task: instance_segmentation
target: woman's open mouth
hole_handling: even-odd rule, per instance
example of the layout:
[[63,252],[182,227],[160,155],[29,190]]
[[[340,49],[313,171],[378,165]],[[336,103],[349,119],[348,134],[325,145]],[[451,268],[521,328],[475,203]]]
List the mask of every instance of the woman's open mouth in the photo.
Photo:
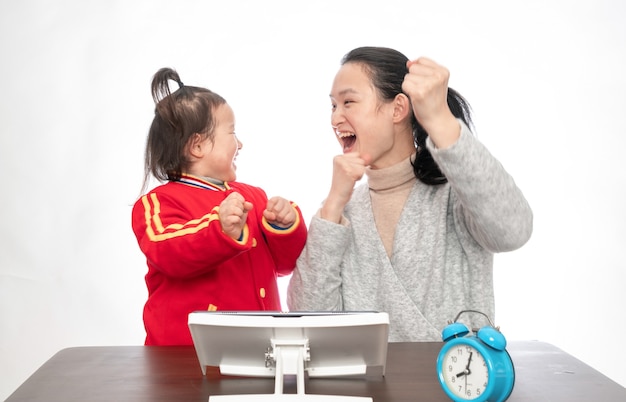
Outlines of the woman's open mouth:
[[356,134],[352,132],[337,132],[336,134],[342,144],[344,154],[352,151],[352,147],[353,147],[356,141]]

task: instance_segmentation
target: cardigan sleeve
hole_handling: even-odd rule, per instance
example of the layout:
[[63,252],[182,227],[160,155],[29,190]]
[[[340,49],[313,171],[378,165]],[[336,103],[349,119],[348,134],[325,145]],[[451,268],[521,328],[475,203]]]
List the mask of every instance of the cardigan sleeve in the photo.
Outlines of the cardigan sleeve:
[[321,218],[318,211],[311,221],[306,244],[298,260],[288,286],[287,295],[287,305],[291,311],[308,311],[315,310],[336,311],[343,310],[343,305],[341,293],[341,262],[350,240],[349,222],[343,217],[340,224],[328,221]]
[[513,179],[505,170],[498,160],[476,139],[465,124],[459,120],[461,125],[461,134],[456,143],[446,149],[437,149],[428,137],[426,144],[434,159],[450,184],[455,202],[454,208],[459,222],[463,225],[476,242],[491,252],[502,252],[515,250],[525,244],[530,238],[533,227],[533,213],[527,201]]

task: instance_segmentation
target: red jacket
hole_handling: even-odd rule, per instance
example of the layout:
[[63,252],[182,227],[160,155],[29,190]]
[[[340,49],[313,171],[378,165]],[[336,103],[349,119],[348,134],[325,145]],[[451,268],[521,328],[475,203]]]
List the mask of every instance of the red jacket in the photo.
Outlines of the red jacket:
[[[148,272],[145,278],[148,291],[143,317],[146,330],[145,345],[191,345],[192,341],[187,323],[189,312],[201,310],[281,310],[276,277],[291,274],[306,239],[306,228],[300,209],[292,203],[299,219],[289,229],[277,229],[268,224],[262,215],[268,198],[262,189],[237,182],[227,183],[227,191],[199,178],[185,175],[180,182],[169,182],[155,188],[136,202],[132,212],[132,226],[140,248],[147,258]],[[238,192],[253,204],[241,239],[234,240],[223,233],[219,219],[219,205],[232,190]]]

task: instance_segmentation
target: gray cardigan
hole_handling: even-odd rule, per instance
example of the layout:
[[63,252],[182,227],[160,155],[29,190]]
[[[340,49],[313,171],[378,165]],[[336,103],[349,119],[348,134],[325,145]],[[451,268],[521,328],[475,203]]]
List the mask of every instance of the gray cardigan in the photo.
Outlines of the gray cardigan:
[[[493,253],[515,250],[527,242],[532,232],[532,210],[511,177],[462,122],[461,136],[453,146],[442,150],[436,149],[429,138],[426,145],[448,180],[447,184],[433,186],[417,181],[411,191],[400,217],[394,238],[392,258],[388,257],[376,229],[367,183],[356,187],[350,202],[346,205],[341,225],[324,220],[317,215],[311,220],[307,242],[288,286],[287,303],[290,310],[371,310],[388,312],[390,319],[389,341],[441,341],[441,329],[463,309],[480,310],[494,320]],[[475,327],[487,324],[480,315],[464,322]]]

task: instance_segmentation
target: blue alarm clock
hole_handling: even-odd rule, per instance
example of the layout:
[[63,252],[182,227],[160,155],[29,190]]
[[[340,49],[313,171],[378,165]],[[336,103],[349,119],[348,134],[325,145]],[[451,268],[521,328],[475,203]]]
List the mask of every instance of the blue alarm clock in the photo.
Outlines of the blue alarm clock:
[[[472,310],[462,310],[453,321],[443,329],[442,334],[444,345],[439,353],[437,361],[437,369],[439,382],[445,392],[453,401],[496,402],[505,401],[510,395],[514,387],[515,377],[514,365],[510,356],[506,349],[506,339],[497,327],[493,326],[489,317],[480,311]],[[487,318],[489,325],[481,328],[476,331],[470,331],[466,325],[456,321],[464,313],[478,313]]]

